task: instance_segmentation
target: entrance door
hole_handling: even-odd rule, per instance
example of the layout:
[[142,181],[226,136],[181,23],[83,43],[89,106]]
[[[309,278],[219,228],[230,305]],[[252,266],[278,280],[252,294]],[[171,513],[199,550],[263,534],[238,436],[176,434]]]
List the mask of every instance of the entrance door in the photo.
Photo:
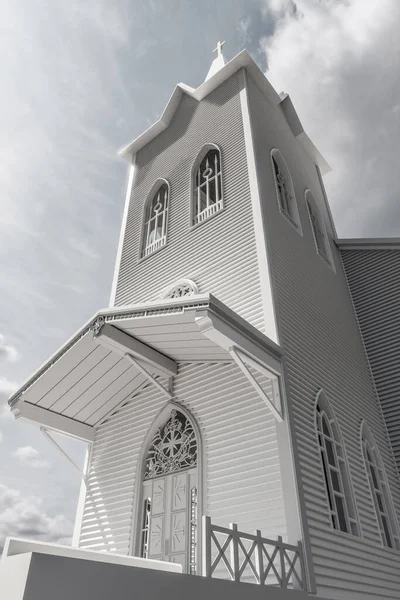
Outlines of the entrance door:
[[181,563],[183,568],[183,572],[193,572],[195,565],[190,559],[195,553],[196,537],[197,533],[196,529],[197,485],[197,479],[196,472],[191,470],[144,482],[143,487],[145,502],[148,512],[147,557],[153,559]]
[[197,509],[198,493],[197,470],[197,441],[192,425],[185,415],[174,409],[164,426],[158,429],[152,441],[147,454],[142,492],[142,523],[140,545],[140,555],[146,558],[181,563],[185,573],[196,574],[197,552]]

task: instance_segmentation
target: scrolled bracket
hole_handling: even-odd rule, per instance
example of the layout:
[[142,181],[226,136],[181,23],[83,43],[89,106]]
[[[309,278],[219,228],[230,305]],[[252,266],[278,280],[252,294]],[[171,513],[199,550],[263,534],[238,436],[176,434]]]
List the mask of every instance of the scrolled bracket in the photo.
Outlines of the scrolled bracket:
[[90,331],[92,332],[93,338],[94,339],[98,336],[102,328],[105,323],[105,318],[104,316],[100,316],[96,318],[96,319],[90,327]]

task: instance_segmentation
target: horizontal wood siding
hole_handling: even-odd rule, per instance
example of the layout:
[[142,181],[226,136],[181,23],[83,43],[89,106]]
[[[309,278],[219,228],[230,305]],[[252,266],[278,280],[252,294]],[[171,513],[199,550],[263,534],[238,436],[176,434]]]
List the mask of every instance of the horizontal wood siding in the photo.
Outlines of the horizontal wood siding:
[[[252,532],[259,528],[266,537],[285,536],[286,532],[275,420],[235,363],[187,363],[180,366],[174,385],[174,400],[189,409],[200,427],[204,451],[204,473],[206,482],[204,513],[209,515],[215,523],[226,526],[231,522],[236,522],[241,530]],[[146,435],[156,416],[165,404],[165,398],[152,386],[148,386],[130,400],[98,428],[90,464],[87,494],[81,530],[80,547],[111,551],[128,554],[133,533],[132,515],[138,456]],[[263,386],[267,383],[258,379]]]
[[[250,79],[249,85],[250,103],[258,172],[275,290],[280,341],[285,353],[285,373],[286,387],[293,411],[293,424],[298,450],[299,471],[303,487],[318,594],[323,598],[370,599],[400,597],[400,553],[382,547],[366,475],[363,467],[360,440],[360,424],[363,417],[368,421],[383,457],[397,509],[400,515],[399,482],[380,407],[375,392],[339,253],[329,236],[335,263],[336,274],[316,252],[303,192],[309,187],[327,220],[327,213],[315,167],[295,139],[278,110],[271,107]],[[320,387],[325,390],[341,429],[347,454],[363,536],[358,538],[332,530],[315,428],[315,398]],[[279,211],[270,162],[270,150],[276,147],[282,152],[291,174],[296,194],[303,235],[302,237]]]
[[342,249],[341,253],[350,289],[382,407],[398,468],[400,471],[400,249],[386,250],[348,250]]
[[[263,316],[253,220],[240,104],[238,79],[236,74],[200,102],[184,95],[169,127],[139,152],[136,158],[137,169],[132,191],[123,246],[115,305],[124,305],[157,299],[165,288],[182,278],[192,279],[198,286],[200,293],[210,292],[255,326],[263,330]],[[217,144],[221,148],[223,194],[225,210],[195,228],[190,228],[191,172],[194,161],[204,145],[209,143]],[[156,253],[140,261],[139,252],[144,203],[153,184],[161,176],[170,182],[170,202],[167,245]]]

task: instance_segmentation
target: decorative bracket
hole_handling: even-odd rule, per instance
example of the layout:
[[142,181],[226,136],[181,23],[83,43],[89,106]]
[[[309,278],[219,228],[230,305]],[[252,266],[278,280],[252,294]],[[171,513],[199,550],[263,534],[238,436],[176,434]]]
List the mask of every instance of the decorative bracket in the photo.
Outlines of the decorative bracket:
[[90,329],[93,335],[93,338],[96,338],[99,334],[101,330],[105,323],[105,317],[103,316],[98,316],[91,326]]
[[124,356],[156,387],[165,395],[171,400],[174,398],[170,391],[171,387],[171,378],[169,378],[169,389],[165,388],[156,378],[143,367],[141,363],[134,358],[131,354],[126,353]]
[[271,377],[271,372],[239,349],[233,346],[229,350],[229,352],[235,362],[266,405],[277,421],[281,423],[283,419],[281,412],[276,407],[274,403],[254,377],[245,363],[243,357],[250,365],[261,373],[270,377]]

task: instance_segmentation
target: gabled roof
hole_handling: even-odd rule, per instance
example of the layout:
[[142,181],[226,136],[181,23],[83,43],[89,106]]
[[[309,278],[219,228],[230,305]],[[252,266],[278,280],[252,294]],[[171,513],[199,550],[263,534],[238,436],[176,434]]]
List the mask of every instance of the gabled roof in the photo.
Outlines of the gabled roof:
[[[159,120],[138,137],[120,151],[119,154],[130,161],[135,154],[168,127],[181,101],[184,93],[199,102],[235,73],[242,68],[246,69],[271,105],[276,106],[288,98],[287,93],[282,99],[269,82],[261,70],[247,51],[243,50],[224,66],[195,89],[182,83],[177,85]],[[304,131],[292,105],[289,118],[283,104],[282,106],[283,113],[296,138],[315,163],[319,166],[322,174],[329,172],[330,167]]]
[[177,363],[184,361],[231,361],[230,348],[237,347],[278,374],[280,370],[280,358],[282,354],[280,347],[211,295],[204,294],[178,299],[168,299],[132,306],[107,309],[99,311],[10,397],[9,403],[15,416],[53,430],[85,440],[93,440],[96,427],[114,411],[142,388],[148,381],[146,374],[163,381],[177,373]]

